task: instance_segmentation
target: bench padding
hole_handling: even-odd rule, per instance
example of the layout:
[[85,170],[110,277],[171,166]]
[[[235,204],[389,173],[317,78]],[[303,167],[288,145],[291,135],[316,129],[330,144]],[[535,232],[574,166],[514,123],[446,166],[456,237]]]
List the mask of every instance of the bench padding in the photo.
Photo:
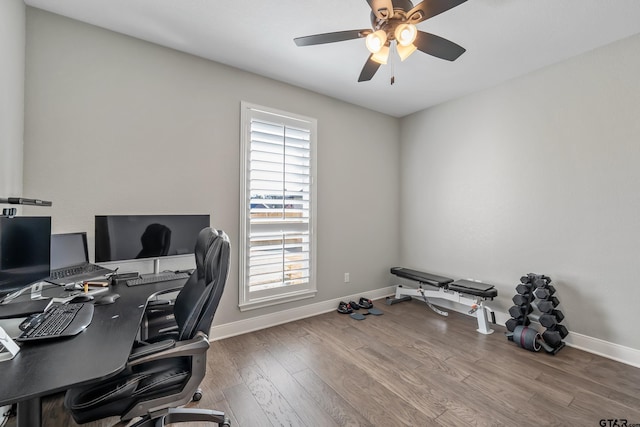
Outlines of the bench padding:
[[389,271],[396,276],[434,286],[440,287],[465,294],[477,296],[484,298],[495,298],[497,295],[497,289],[492,285],[484,283],[467,280],[454,280],[449,278],[428,273],[401,267],[394,267]]
[[400,277],[435,286],[442,287],[454,281],[453,279],[419,271],[401,267],[395,267],[390,270],[391,273]]
[[467,280],[458,280],[448,285],[448,289],[462,293],[478,296],[485,298],[493,298],[497,296],[497,289],[492,285],[484,283],[471,281]]

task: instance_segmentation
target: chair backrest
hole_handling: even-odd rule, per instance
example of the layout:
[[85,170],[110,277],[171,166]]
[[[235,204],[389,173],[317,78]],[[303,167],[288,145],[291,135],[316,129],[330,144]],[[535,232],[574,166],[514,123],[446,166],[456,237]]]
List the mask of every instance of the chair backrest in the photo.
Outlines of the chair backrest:
[[174,309],[175,318],[179,329],[179,340],[192,339],[199,330],[208,336],[216,309],[220,301],[228,275],[230,259],[230,244],[228,236],[221,230],[217,230],[207,227],[199,233],[195,248],[196,270],[190,277],[176,298]]

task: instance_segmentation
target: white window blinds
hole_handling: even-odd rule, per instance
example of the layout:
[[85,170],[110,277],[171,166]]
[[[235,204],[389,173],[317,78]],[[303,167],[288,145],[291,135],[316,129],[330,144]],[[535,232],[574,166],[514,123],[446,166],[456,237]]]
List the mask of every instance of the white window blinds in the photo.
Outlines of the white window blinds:
[[265,108],[243,104],[243,131],[245,136],[243,146],[243,207],[243,258],[240,305],[245,308],[270,304],[283,299],[290,300],[309,296],[315,292],[314,270],[313,195],[315,121],[286,113],[269,111]]

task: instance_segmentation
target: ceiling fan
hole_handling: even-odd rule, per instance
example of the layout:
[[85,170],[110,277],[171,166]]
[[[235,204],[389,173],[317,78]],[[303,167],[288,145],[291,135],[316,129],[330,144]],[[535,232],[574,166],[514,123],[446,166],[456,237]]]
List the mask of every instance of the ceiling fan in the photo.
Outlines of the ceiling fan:
[[[358,82],[371,80],[381,65],[387,63],[391,49],[395,49],[402,61],[418,50],[433,56],[450,61],[456,60],[466,50],[457,44],[436,35],[417,30],[416,24],[453,8],[468,0],[425,0],[414,7],[410,0],[367,0],[371,10],[371,17],[372,29],[351,30],[319,34],[295,38],[294,42],[299,46],[305,46],[337,42],[360,38],[365,38],[366,46],[370,54],[360,74]],[[394,83],[393,76],[390,84]]]

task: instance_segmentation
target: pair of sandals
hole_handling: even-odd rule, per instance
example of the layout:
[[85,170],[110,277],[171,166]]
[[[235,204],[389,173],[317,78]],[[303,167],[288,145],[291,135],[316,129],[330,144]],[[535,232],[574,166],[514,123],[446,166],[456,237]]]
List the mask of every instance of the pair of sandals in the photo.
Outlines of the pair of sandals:
[[360,302],[350,301],[348,302],[340,301],[338,309],[338,313],[349,314],[355,310],[359,310],[361,308],[367,309],[372,307],[373,305],[372,301],[363,297],[358,301]]
[[[358,302],[352,301],[347,302],[341,301],[339,304],[337,311],[343,314],[349,314],[353,318],[357,320],[364,320],[366,315],[370,314],[375,315],[381,315],[384,313],[378,309],[373,307],[373,302],[369,299],[361,297]],[[355,313],[354,310],[358,310],[361,308],[366,309],[365,313]]]

